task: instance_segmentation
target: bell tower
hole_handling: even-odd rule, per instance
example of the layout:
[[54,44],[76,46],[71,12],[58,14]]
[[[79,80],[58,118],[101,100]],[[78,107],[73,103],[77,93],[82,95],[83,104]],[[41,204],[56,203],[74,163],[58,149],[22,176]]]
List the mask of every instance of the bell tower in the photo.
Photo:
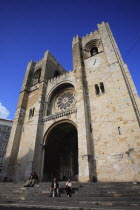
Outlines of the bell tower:
[[42,149],[40,145],[40,140],[42,140],[43,130],[43,120],[42,122],[43,116],[44,107],[46,104],[45,99],[48,81],[53,78],[64,73],[65,71],[64,69],[53,56],[48,50],[44,55],[43,59],[42,59],[35,63],[34,61],[29,62],[26,71],[24,79],[19,98],[12,129],[9,141],[5,158],[4,166],[2,170],[2,177],[6,177],[10,180],[17,180],[15,181],[27,179],[31,171],[36,171],[39,175],[40,154],[41,156]]
[[[77,95],[80,107],[77,111],[77,116],[79,129],[82,129],[83,137],[81,141],[85,146],[87,150],[82,150],[84,154],[78,154],[84,157],[81,162],[85,158],[87,162],[89,173],[89,177],[101,181],[113,181],[113,177],[117,176],[116,181],[128,181],[137,180],[140,178],[138,170],[138,161],[137,156],[140,149],[139,145],[140,135],[140,114],[139,110],[140,104],[139,98],[135,87],[128,69],[122,58],[117,45],[108,24],[103,22],[97,25],[99,29],[81,38],[77,36],[73,38],[73,67],[75,72],[77,85]],[[132,164],[133,161],[137,164]],[[139,132],[138,138],[136,137]]]

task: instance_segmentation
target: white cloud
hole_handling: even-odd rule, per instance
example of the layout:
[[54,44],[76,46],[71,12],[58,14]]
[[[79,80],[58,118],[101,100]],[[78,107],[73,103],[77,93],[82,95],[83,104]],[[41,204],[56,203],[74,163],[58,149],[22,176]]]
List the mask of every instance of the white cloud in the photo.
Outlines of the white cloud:
[[1,102],[0,103],[0,118],[7,119],[7,117],[8,117],[10,113],[6,108],[6,107],[3,106]]

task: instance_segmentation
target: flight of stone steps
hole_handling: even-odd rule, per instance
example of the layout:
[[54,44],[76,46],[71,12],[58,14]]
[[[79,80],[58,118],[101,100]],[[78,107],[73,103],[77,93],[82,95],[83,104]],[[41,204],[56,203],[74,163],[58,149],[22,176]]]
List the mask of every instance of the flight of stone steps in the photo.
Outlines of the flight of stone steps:
[[50,193],[50,187],[51,183],[47,182],[40,182],[38,188],[37,186],[33,187],[23,187],[23,183],[10,183],[6,182],[4,183],[0,182],[0,207],[3,205],[27,205],[25,206],[32,205],[36,205],[41,207],[46,206],[46,209],[87,209],[115,209],[113,210],[120,209],[124,209],[131,210],[133,209],[140,210],[140,183],[85,183],[73,182],[73,190],[72,197],[68,198],[66,195],[64,188],[65,188],[65,182],[59,182],[60,188],[61,197],[54,197],[56,198],[49,197]]

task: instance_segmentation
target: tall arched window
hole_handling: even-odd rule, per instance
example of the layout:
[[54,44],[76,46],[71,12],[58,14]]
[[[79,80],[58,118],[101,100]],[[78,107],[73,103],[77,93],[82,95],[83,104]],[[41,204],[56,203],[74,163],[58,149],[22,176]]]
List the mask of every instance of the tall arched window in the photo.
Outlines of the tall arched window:
[[41,69],[38,70],[34,73],[33,78],[32,85],[34,85],[38,83],[39,83],[41,75]]
[[90,51],[90,55],[93,56],[97,54],[98,54],[98,48],[97,47],[93,47]]

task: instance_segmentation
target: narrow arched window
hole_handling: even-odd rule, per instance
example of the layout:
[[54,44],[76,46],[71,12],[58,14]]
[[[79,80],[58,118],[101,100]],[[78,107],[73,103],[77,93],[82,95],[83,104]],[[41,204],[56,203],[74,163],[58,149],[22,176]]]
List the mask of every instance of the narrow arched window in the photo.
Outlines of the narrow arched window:
[[98,85],[96,83],[95,85],[95,89],[96,95],[99,95],[100,94],[100,90]]
[[122,134],[121,129],[122,128],[118,127],[118,132],[120,136]]
[[93,56],[97,54],[98,54],[98,48],[97,47],[93,47],[90,51],[90,55]]
[[41,70],[39,70],[35,72],[33,76],[33,80],[32,85],[34,85],[38,83],[39,83],[41,75]]
[[101,92],[104,93],[105,91],[104,85],[102,81],[100,84],[100,86]]
[[29,111],[29,118],[32,118],[34,115],[35,108],[31,108]]

